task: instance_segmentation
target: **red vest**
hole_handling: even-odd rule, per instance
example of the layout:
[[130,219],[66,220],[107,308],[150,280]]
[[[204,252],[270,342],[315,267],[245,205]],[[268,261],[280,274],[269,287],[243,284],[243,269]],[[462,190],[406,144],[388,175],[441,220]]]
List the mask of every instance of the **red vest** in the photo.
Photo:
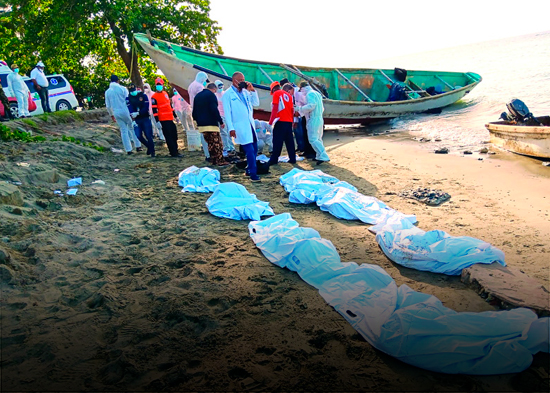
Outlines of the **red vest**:
[[173,111],[170,101],[170,99],[166,91],[161,91],[153,94],[151,98],[152,102],[152,110],[155,117],[158,121],[167,121],[174,120]]

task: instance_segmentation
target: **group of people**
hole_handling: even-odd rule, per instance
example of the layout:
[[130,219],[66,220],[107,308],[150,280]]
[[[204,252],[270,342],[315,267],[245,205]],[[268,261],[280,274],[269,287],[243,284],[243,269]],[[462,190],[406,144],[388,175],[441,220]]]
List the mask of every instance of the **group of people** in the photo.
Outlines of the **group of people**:
[[[12,64],[11,68],[12,72],[8,73],[7,78],[7,86],[10,92],[10,96],[15,97],[17,101],[19,118],[30,117],[29,109],[30,91],[21,74],[18,64]],[[30,77],[33,84],[40,98],[42,106],[43,112],[47,113],[51,112],[49,100],[49,94],[48,90],[49,82],[44,72],[45,66],[43,62],[39,61],[31,72]],[[0,101],[4,108],[4,117],[1,121],[11,120],[15,117],[11,113],[8,99],[0,83]]]
[[271,83],[270,90],[272,97],[271,116],[268,122],[254,119],[253,111],[260,103],[257,91],[251,83],[246,81],[242,72],[235,72],[232,76],[232,84],[226,90],[221,80],[210,82],[206,73],[197,72],[195,80],[188,86],[189,103],[175,90],[171,101],[161,78],[156,79],[154,93],[146,83],[142,93],[134,84],[127,89],[119,84],[119,79],[114,74],[111,78],[111,84],[105,95],[107,109],[112,117],[119,125],[125,150],[131,155],[133,140],[137,151],[141,151],[141,144],[146,145],[148,155],[155,156],[153,134],[156,127],[160,139],[165,140],[171,157],[181,157],[178,151],[176,126],[174,120],[176,115],[186,131],[194,128],[194,120],[201,135],[201,141],[205,157],[212,165],[224,167],[230,164],[236,155],[235,144],[240,145],[240,150],[247,160],[246,173],[254,183],[260,181],[257,171],[256,157],[266,146],[270,154],[269,165],[277,165],[284,144],[287,150],[290,164],[296,162],[297,153],[302,153],[307,159],[315,159],[319,165],[330,160],[322,143],[323,129],[323,106],[321,94],[311,88],[307,82],[301,82],[300,86],[292,85],[287,79]]

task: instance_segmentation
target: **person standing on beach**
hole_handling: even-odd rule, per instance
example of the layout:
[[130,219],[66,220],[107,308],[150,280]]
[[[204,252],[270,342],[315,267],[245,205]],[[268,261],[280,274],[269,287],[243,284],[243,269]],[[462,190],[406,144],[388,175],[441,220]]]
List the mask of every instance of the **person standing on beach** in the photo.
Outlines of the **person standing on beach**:
[[51,112],[49,100],[49,94],[48,90],[49,82],[44,72],[45,64],[41,61],[39,61],[36,66],[31,72],[30,77],[35,88],[41,100],[42,109],[44,113],[49,113]]
[[[226,156],[235,154],[235,148],[232,140],[226,127],[220,127],[220,133],[223,145],[223,155]],[[225,123],[224,117],[226,115],[224,114],[222,98],[224,93],[224,86],[222,81],[216,79],[215,83],[217,88],[216,95],[218,102],[218,110]]]
[[17,99],[19,117],[22,118],[29,117],[30,115],[28,108],[29,97],[30,91],[23,79],[19,73],[19,68],[17,64],[12,64],[11,68],[12,72],[8,74],[7,79],[8,88],[11,92],[11,96]]
[[156,122],[152,112],[152,103],[151,98],[154,93],[148,83],[144,83],[144,92],[147,96],[149,100],[149,110],[150,118],[152,123],[153,135],[158,137],[160,140],[164,142],[165,140],[164,136],[162,132],[162,128],[160,124]]
[[[306,117],[301,115],[297,113],[298,121],[300,123],[302,130],[301,134],[303,139],[303,154],[305,158],[309,159],[313,159],[316,157],[316,153],[309,142],[307,130]],[[305,87],[308,86],[308,82],[302,81],[300,84],[299,90],[295,93],[295,105],[298,107],[303,106],[307,104],[306,96],[306,92],[304,90]]]
[[260,121],[256,119],[255,124],[256,136],[258,140],[258,153],[263,153],[264,146],[271,155],[273,148],[272,133],[272,129],[268,122],[264,121]]
[[311,86],[307,86],[302,89],[306,94],[306,105],[301,106],[297,106],[296,110],[301,116],[306,116],[308,139],[316,154],[317,165],[330,161],[329,157],[325,150],[322,139],[324,122],[322,117],[324,110],[321,94],[313,90]]
[[185,131],[193,129],[190,125],[190,121],[192,122],[191,114],[192,110],[190,104],[179,94],[178,90],[174,88],[173,93],[172,101],[172,105],[177,116],[182,126]]
[[152,132],[152,123],[149,116],[149,101],[147,95],[140,91],[138,91],[135,84],[131,84],[129,88],[129,95],[126,99],[126,103],[131,116],[137,126],[134,130],[136,132],[136,136],[147,148],[147,155],[155,158],[155,149]]
[[128,95],[128,90],[119,84],[119,79],[116,75],[112,75],[109,89],[105,93],[105,99],[106,107],[113,121],[117,123],[119,127],[124,148],[128,155],[132,154],[132,146],[131,141],[133,141],[136,147],[136,151],[141,151],[141,143],[136,138],[130,114],[126,105],[126,99]]
[[260,178],[257,174],[256,162],[257,150],[257,140],[254,126],[253,111],[253,107],[259,106],[260,103],[258,95],[253,86],[250,82],[246,82],[244,75],[240,72],[235,72],[232,76],[232,86],[226,90],[222,99],[225,117],[225,124],[229,131],[231,137],[235,138],[235,142],[241,145],[247,157],[247,174],[253,182],[259,182]]
[[168,94],[164,89],[164,82],[161,78],[157,78],[155,82],[156,83],[155,88],[156,92],[151,96],[153,115],[156,121],[160,122],[163,133],[165,137],[170,156],[176,158],[180,158],[184,156],[178,153],[178,141],[177,129],[174,120],[174,112]]
[[288,82],[281,90],[278,82],[273,82],[270,87],[273,96],[271,118],[270,116],[269,125],[273,125],[273,150],[269,161],[269,165],[277,165],[284,141],[289,157],[289,163],[293,164],[296,163],[296,157],[294,139],[292,130],[294,117],[294,107],[292,94],[294,89]]
[[[207,73],[201,71],[197,73],[194,81],[189,85],[188,90],[189,97],[191,106],[194,107],[194,99],[197,94],[201,92],[205,88],[208,81]],[[210,157],[207,144],[201,132],[201,143],[203,150],[205,156],[208,161]]]
[[216,95],[217,88],[214,83],[209,83],[206,88],[195,96],[192,115],[198,126],[199,131],[204,137],[207,143],[212,165],[225,166],[229,165],[223,157],[223,146],[220,134],[220,128],[224,128],[224,124],[218,109],[218,103]]

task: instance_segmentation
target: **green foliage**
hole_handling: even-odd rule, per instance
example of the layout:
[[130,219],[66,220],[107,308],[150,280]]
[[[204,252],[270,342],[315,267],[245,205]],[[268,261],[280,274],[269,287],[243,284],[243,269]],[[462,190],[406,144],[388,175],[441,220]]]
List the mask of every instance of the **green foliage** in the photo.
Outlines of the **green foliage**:
[[104,106],[104,91],[108,88],[110,74],[117,74],[123,83],[128,82],[131,76],[132,81],[139,83],[140,71],[146,81],[152,83],[156,76],[157,67],[133,41],[134,33],[150,31],[153,36],[210,52],[222,53],[216,39],[220,29],[209,17],[210,0],[147,0],[43,0],[39,1],[19,0],[4,0],[6,4],[12,7],[12,11],[6,14],[0,14],[0,58],[11,64],[17,61],[22,73],[29,74],[38,60],[42,60],[46,65],[46,73],[62,73],[70,80],[79,101],[91,96],[90,108]]
[[[73,137],[69,137],[64,135],[61,140],[65,142],[69,142],[88,147],[92,148],[100,152],[104,152],[105,148],[101,146],[95,145],[94,144],[90,142],[86,142],[79,139],[77,139]],[[57,140],[59,139],[54,139]]]
[[24,119],[21,120],[21,121],[26,124],[33,128],[38,128],[37,124],[33,120],[26,118]]
[[31,133],[24,132],[16,129],[12,129],[3,125],[0,125],[0,139],[3,141],[20,141],[28,143],[29,142],[42,142],[46,140],[46,138],[42,136],[32,136]]

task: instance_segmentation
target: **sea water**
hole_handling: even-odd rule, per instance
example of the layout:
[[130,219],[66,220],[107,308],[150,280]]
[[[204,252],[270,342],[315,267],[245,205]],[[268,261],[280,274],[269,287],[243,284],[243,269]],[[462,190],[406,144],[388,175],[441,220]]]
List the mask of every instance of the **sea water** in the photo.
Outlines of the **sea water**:
[[[528,35],[485,42],[369,62],[365,67],[372,68],[392,68],[397,67],[413,70],[424,70],[474,72],[482,76],[482,82],[460,101],[443,109],[440,115],[412,115],[391,120],[389,124],[393,130],[404,130],[419,138],[442,139],[437,145],[448,146],[452,151],[477,149],[489,141],[489,133],[484,126],[488,122],[498,120],[501,113],[506,111],[506,104],[514,98],[521,99],[535,116],[550,116],[550,31]],[[425,147],[433,149],[433,143],[429,143]]]

